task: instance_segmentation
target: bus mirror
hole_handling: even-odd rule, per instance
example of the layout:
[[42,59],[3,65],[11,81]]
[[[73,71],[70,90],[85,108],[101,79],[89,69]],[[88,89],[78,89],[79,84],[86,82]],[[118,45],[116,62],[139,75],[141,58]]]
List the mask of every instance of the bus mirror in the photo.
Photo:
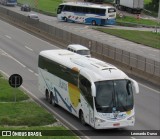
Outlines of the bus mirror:
[[138,94],[139,92],[139,88],[138,84],[135,80],[131,79],[130,79],[132,83],[133,91],[134,93]]
[[95,97],[96,97],[96,91],[95,84],[93,82],[91,86],[92,92],[92,96]]

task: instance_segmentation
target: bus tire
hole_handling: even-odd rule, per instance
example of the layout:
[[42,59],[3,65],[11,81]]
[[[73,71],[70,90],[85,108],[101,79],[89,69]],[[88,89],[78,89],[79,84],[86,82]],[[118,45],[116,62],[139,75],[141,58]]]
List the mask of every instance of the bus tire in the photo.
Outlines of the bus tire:
[[53,106],[57,106],[56,102],[55,101],[55,96],[54,98],[52,91],[50,94],[50,98],[49,103],[53,105]]
[[96,25],[96,21],[94,19],[92,22],[92,26],[95,26]]
[[82,110],[80,110],[79,115],[80,123],[81,121],[82,125],[86,125],[85,118],[84,120],[84,115]]
[[47,89],[46,89],[45,93],[46,99],[48,102],[50,98],[49,97],[49,93]]
[[67,22],[68,21],[67,17],[64,17],[64,21]]

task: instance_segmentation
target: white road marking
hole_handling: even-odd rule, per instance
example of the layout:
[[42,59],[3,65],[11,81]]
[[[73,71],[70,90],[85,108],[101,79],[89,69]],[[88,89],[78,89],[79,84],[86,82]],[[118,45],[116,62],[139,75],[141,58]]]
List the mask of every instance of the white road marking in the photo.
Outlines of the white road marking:
[[0,54],[3,55],[8,56],[7,53],[5,53],[1,48],[0,50]]
[[[43,102],[43,101],[36,97],[36,96],[23,86],[20,87],[26,92],[33,98],[37,101],[35,102],[39,102],[41,104],[55,115],[64,121],[66,122],[64,123],[66,123],[71,127],[73,128],[71,129],[77,130],[78,131],[78,130],[75,126],[71,124],[65,119],[52,109]],[[8,79],[9,77],[9,75],[3,71],[1,69],[0,72],[6,76]],[[87,139],[91,139],[89,137],[85,136],[80,130],[79,132],[83,135],[84,135],[84,137]]]
[[9,55],[9,57],[18,63],[24,68],[26,67],[26,66],[17,60],[13,57]]
[[[17,30],[32,37],[33,38],[37,39],[48,44],[53,47],[54,46],[54,47],[59,49],[60,48],[56,46],[50,43],[39,38],[24,31],[18,28],[16,28]],[[9,25],[10,27],[11,25],[5,22],[4,23]],[[2,20],[2,22],[3,22],[3,21]]]
[[28,68],[28,69],[32,74],[34,71]]
[[35,76],[38,76],[37,72],[36,74],[35,72]]
[[140,85],[146,88],[151,90],[156,93],[159,93],[160,95],[160,91],[153,89],[147,86],[140,83],[137,83]]
[[135,137],[131,137],[131,139],[137,139]]
[[31,47],[25,46],[25,48],[31,51],[33,51],[33,49],[29,48]]
[[5,35],[5,37],[9,38],[7,39],[12,39],[12,37],[8,35]]
[[25,68],[26,66],[17,60],[6,52],[4,50],[0,49],[2,51],[6,54],[7,54],[8,58],[9,57],[18,63],[23,67]]

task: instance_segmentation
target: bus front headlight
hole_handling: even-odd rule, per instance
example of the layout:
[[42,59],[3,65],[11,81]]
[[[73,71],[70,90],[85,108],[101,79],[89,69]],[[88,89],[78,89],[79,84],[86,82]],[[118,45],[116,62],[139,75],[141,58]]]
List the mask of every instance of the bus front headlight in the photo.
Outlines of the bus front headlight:
[[103,120],[97,117],[95,117],[95,122],[100,123],[105,122],[105,120]]

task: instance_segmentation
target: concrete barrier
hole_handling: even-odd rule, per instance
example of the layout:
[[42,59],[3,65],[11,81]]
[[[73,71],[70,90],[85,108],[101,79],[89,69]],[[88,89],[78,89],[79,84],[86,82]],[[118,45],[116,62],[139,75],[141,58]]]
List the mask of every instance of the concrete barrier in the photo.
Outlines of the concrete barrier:
[[116,61],[121,62],[122,60],[122,56],[123,50],[116,48],[116,54],[115,59]]
[[126,51],[116,48],[110,46],[93,40],[91,39],[84,38],[83,36],[79,36],[70,32],[68,32],[57,27],[52,26],[44,23],[42,22],[36,22],[33,20],[29,19],[25,16],[6,9],[2,7],[3,8],[0,8],[1,15],[3,14],[16,22],[20,23],[29,28],[31,28],[37,31],[37,32],[47,34],[52,40],[52,38],[56,39],[62,43],[63,43],[64,49],[68,44],[72,43],[76,43],[84,45],[90,49],[91,50],[91,54],[95,57],[114,64],[118,66],[124,70],[130,73],[137,75],[153,82],[159,84],[160,80],[160,62],[155,61]]

